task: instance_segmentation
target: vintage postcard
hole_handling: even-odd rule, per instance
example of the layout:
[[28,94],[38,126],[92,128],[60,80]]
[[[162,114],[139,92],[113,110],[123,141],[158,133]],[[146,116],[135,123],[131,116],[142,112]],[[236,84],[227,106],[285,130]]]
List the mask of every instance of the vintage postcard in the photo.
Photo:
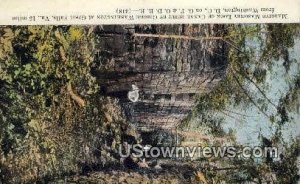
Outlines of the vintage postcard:
[[110,1],[96,0],[85,1],[81,0],[0,0],[0,184],[31,183],[104,183],[150,183],[255,184],[297,184],[300,180],[300,4],[298,0],[258,1],[218,0],[214,1],[194,0],[181,1],[177,0],[114,0]]

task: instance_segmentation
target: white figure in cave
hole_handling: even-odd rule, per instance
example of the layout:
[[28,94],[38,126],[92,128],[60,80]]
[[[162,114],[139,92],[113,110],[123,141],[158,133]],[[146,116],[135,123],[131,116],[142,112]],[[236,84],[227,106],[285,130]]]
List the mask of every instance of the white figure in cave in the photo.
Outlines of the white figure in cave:
[[137,102],[139,98],[139,89],[136,85],[132,84],[132,88],[128,93],[127,95],[129,100],[132,102]]

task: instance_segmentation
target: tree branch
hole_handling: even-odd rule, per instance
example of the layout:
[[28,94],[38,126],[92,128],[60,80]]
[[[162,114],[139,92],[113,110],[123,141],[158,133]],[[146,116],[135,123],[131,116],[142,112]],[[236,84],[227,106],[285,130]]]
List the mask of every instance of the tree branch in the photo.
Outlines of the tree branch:
[[67,90],[71,97],[80,107],[84,107],[85,105],[85,101],[79,96],[73,92],[72,88],[71,83],[68,83],[67,88]]
[[248,93],[247,90],[245,90],[240,82],[237,78],[237,77],[233,75],[233,77],[239,86],[243,91],[244,93],[255,107],[263,114],[268,118],[269,118],[269,115],[266,114],[260,106],[256,104],[256,103]]

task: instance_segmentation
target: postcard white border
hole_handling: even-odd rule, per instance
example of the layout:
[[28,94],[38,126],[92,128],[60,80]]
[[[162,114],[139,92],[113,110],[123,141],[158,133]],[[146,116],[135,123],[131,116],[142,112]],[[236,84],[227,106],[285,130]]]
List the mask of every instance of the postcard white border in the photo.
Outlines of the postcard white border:
[[[213,0],[0,0],[0,25],[60,25],[73,24],[86,25],[109,24],[178,24],[185,23],[189,24],[210,23],[300,23],[300,0]],[[253,17],[235,18],[230,19],[214,17],[214,18],[201,18],[190,19],[186,17],[179,19],[162,19],[158,18],[140,19],[133,19],[141,12],[135,11],[123,14],[131,15],[133,17],[127,19],[123,17],[122,19],[112,18],[118,16],[117,10],[124,10],[128,9],[132,10],[147,9],[203,9],[201,10],[212,8],[234,8],[232,7],[243,8],[255,8],[259,9],[264,8],[274,8],[274,14],[282,14],[286,16],[283,18],[268,18],[254,19]],[[52,18],[56,16],[68,17],[75,16],[77,15],[88,16],[80,20],[71,18],[58,21]],[[110,18],[104,19],[100,18],[101,14]],[[47,21],[41,18],[42,16],[50,18]],[[27,20],[22,20],[22,17],[27,17]],[[161,15],[154,11],[154,15]],[[260,12],[258,14],[262,15],[264,13]]]

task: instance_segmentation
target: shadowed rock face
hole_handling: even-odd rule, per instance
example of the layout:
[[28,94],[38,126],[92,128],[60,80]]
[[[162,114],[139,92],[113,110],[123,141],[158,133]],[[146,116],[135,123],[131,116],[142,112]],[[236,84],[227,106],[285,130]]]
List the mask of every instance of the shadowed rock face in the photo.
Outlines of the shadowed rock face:
[[[99,50],[96,54],[96,59],[93,72],[98,79],[103,93],[107,95],[119,98],[122,105],[129,120],[136,124],[139,128],[148,130],[152,127],[171,128],[177,125],[180,121],[184,119],[194,105],[194,95],[209,92],[224,77],[226,69],[226,52],[225,43],[221,40],[210,39],[206,40],[197,40],[184,37],[178,38],[159,38],[152,35],[181,35],[193,37],[218,37],[224,35],[224,30],[222,26],[218,25],[127,25],[123,26],[117,25],[115,26],[100,26],[96,29],[97,39],[97,47]],[[137,101],[131,100],[127,97],[131,99],[138,97]],[[136,87],[134,90],[132,86]]]

